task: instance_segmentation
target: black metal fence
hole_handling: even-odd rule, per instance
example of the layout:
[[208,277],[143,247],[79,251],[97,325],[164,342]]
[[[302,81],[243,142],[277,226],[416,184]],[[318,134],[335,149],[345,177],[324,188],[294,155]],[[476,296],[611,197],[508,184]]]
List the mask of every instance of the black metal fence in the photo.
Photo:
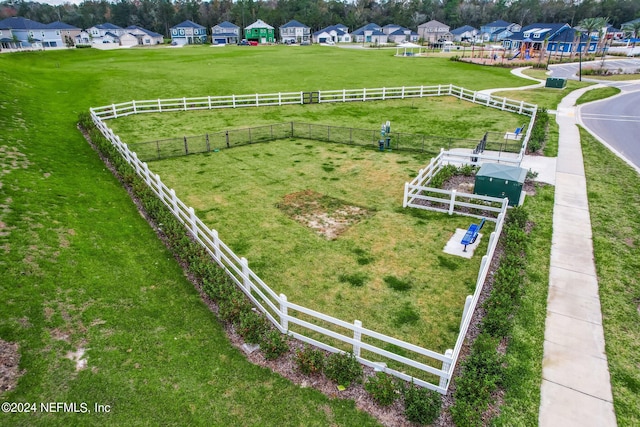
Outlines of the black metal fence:
[[[199,135],[129,144],[130,151],[135,151],[141,161],[149,161],[192,154],[209,152],[251,144],[291,138],[312,140],[368,147],[380,149],[381,136],[379,130],[373,130],[295,122],[287,122],[263,126],[236,129]],[[385,149],[412,151],[420,152],[436,156],[442,148],[449,150],[456,148],[476,149],[481,143],[489,150],[519,152],[520,145],[513,142],[501,143],[487,135],[499,133],[486,133],[481,140],[464,139],[418,134],[392,132],[388,136],[391,140],[383,145]]]

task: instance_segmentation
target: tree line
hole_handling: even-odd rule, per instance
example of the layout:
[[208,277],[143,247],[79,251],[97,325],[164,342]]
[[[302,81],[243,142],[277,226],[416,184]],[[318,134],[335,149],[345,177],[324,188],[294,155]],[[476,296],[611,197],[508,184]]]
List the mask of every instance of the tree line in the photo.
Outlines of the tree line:
[[28,1],[0,1],[0,20],[14,15],[45,23],[60,21],[85,29],[98,24],[109,22],[122,27],[137,25],[168,36],[170,27],[188,19],[209,28],[225,20],[244,28],[259,18],[276,28],[295,18],[315,31],[340,22],[352,31],[365,24],[374,22],[382,26],[392,23],[414,29],[421,23],[434,19],[449,25],[452,29],[464,25],[470,25],[478,29],[484,24],[500,19],[525,25],[538,22],[578,24],[582,20],[594,17],[609,17],[608,22],[617,27],[626,22],[640,16],[640,1],[636,0],[378,0],[359,0],[349,1],[327,0],[174,0],[122,0],[111,2],[104,0],[87,0],[77,5],[68,3],[56,6]]

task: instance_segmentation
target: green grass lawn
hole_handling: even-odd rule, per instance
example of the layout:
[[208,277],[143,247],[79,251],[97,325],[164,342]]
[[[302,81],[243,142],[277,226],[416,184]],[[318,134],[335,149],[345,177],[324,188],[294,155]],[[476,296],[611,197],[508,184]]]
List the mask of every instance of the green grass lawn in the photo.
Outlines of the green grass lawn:
[[618,426],[640,426],[640,330],[638,324],[640,297],[640,234],[638,228],[640,221],[640,178],[634,170],[604,147],[582,128],[580,134],[584,159],[597,274],[598,278],[607,356],[611,378],[614,403]]
[[[240,147],[206,155],[196,155],[151,163],[151,167],[198,215],[206,224],[220,233],[220,237],[240,256],[246,257],[255,272],[276,292],[285,294],[288,300],[350,322],[357,318],[366,327],[441,352],[454,346],[465,297],[473,291],[481,256],[468,260],[445,254],[441,251],[457,228],[468,228],[469,218],[401,208],[404,185],[429,161],[428,156],[385,152],[357,147],[304,140],[281,140],[274,142]],[[287,198],[306,189],[342,201],[347,205],[365,208],[369,213],[332,241],[294,219],[282,208],[288,206]],[[389,286],[390,277],[407,282],[410,289],[399,291]],[[407,323],[398,319],[410,308],[419,318]],[[488,240],[484,239],[478,251],[484,254]],[[295,206],[297,215],[305,210]],[[490,233],[492,223],[483,233]]]
[[612,87],[605,87],[603,88],[598,88],[590,90],[585,93],[576,100],[576,105],[580,105],[585,103],[607,98],[618,94],[622,91],[618,88]]

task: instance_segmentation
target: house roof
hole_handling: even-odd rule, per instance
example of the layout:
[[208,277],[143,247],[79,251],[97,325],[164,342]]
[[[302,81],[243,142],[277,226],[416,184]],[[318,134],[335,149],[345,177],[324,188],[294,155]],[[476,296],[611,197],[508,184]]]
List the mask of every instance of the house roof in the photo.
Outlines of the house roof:
[[510,25],[509,23],[503,20],[497,20],[484,25],[482,26],[485,27],[506,27]]
[[393,24],[388,24],[382,27],[384,29],[399,28],[403,28],[399,25]]
[[418,27],[420,28],[433,27],[445,27],[449,28],[449,26],[436,20],[433,20],[429,21],[419,25]]
[[81,29],[71,25],[70,25],[60,21],[56,21],[45,25],[47,26],[46,27],[51,29],[72,30],[79,30]]
[[0,28],[12,29],[21,30],[44,29],[49,29],[46,25],[36,21],[21,17],[11,17],[0,21]]
[[189,28],[204,29],[205,27],[201,25],[189,20],[186,20],[170,28]]
[[122,30],[122,27],[120,27],[114,24],[110,23],[106,23],[102,24],[99,24],[94,26],[95,28],[103,30]]
[[[356,30],[351,34],[356,35],[360,35],[364,34],[365,31],[371,31],[375,32],[376,31],[382,33],[382,28],[378,25],[374,23],[370,23]],[[377,34],[371,33],[373,34],[371,35],[379,35]]]
[[107,32],[106,31],[105,36],[109,36],[114,38],[118,38],[119,37],[115,34],[111,32]]
[[[403,27],[401,27],[388,35],[392,36],[411,35],[418,36],[418,34],[411,30]],[[408,35],[407,33],[408,31]]]
[[[548,37],[550,41],[560,38],[564,39],[564,37],[559,37],[559,35],[570,29],[569,24],[550,23],[535,23],[530,25],[523,27],[520,32],[513,33],[513,34],[505,38],[509,40],[526,40],[525,33],[529,34],[529,38],[533,41],[541,41]],[[538,33],[538,37],[534,36]]]
[[0,42],[5,43],[10,43],[15,41],[12,39],[6,38],[2,38],[1,40],[0,38]]
[[132,25],[125,28],[127,30],[137,30],[142,32],[150,36],[151,37],[164,37],[162,34],[156,33],[141,27],[134,25]]
[[332,31],[335,31],[337,35],[342,35],[347,34],[348,29],[349,28],[342,24],[336,24],[324,28],[318,31],[313,33],[313,35],[318,35],[323,33],[324,32],[328,33]]
[[271,26],[260,19],[258,19],[258,20],[246,27],[245,28],[245,29],[262,28],[273,29],[275,28]]
[[311,28],[303,24],[296,20],[290,20],[290,21],[280,27],[281,28]]
[[473,27],[468,25],[464,25],[464,26],[456,28],[456,29],[449,31],[453,34],[456,35],[460,35],[466,32],[478,31]]
[[217,27],[226,28],[239,29],[240,27],[228,21],[224,21],[216,25]]

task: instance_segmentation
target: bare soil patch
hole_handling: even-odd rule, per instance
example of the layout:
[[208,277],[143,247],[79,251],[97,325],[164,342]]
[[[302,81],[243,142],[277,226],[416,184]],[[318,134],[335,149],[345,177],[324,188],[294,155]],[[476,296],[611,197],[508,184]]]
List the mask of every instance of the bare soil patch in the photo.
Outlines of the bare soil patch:
[[10,390],[14,389],[19,378],[24,372],[19,369],[20,356],[18,344],[5,341],[0,338],[0,394]]
[[294,220],[311,229],[328,240],[334,240],[351,226],[365,218],[372,215],[371,211],[365,208],[348,204],[343,201],[309,190],[299,192],[286,195],[277,207]]

